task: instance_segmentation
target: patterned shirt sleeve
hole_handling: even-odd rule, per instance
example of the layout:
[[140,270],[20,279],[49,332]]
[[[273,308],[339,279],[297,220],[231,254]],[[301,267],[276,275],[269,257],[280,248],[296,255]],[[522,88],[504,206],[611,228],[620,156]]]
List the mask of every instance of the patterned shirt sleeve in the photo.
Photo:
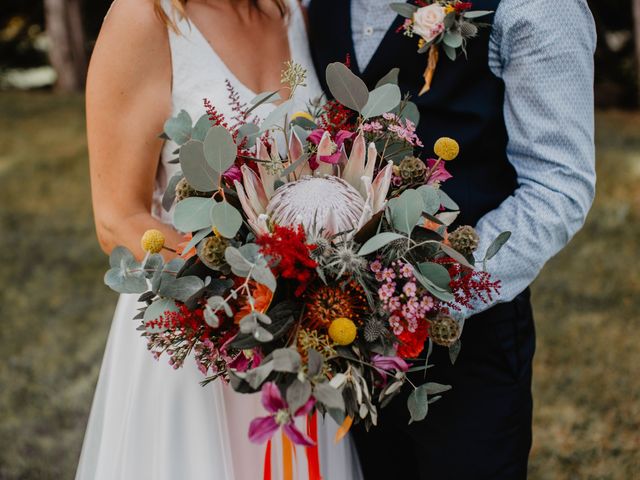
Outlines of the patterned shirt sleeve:
[[[585,0],[502,0],[496,14],[490,45],[490,66],[493,72],[505,82],[506,91],[504,113],[509,138],[507,155],[517,174],[518,187],[514,194],[480,220],[476,228],[482,240],[478,250],[479,255],[483,255],[491,241],[502,231],[512,231],[512,237],[498,254],[488,262],[487,270],[503,283],[500,295],[493,303],[512,300],[534,280],[545,263],[562,249],[582,226],[593,201],[595,189],[594,113],[593,84],[594,71],[593,56],[596,42],[594,22]],[[461,318],[488,308],[492,304],[479,304],[473,312],[462,311]]]

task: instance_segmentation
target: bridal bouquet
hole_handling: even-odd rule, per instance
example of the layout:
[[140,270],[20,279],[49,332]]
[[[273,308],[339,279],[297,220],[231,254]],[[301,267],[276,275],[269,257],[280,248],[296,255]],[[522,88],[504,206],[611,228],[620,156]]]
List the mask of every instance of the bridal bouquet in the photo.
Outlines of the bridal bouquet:
[[[372,91],[344,65],[336,62],[327,68],[327,82],[334,100],[310,104],[308,110],[289,117],[290,100],[283,101],[260,123],[250,120],[257,105],[281,100],[277,92],[262,93],[249,105],[241,105],[232,93],[235,118],[226,118],[206,101],[207,113],[194,124],[186,111],[166,123],[165,136],[179,145],[176,155],[182,171],[171,180],[163,201],[166,209],[174,209],[174,228],[188,234],[184,245],[174,246],[180,256],[165,263],[159,252],[166,247],[160,231],[147,231],[141,241],[147,256],[139,263],[124,246],[113,250],[105,282],[117,292],[140,294],[139,328],[154,356],[166,354],[174,368],[181,367],[191,354],[208,382],[220,378],[242,394],[261,391],[267,414],[253,421],[248,435],[255,442],[267,441],[281,427],[294,444],[313,446],[314,439],[297,427],[294,418],[318,413],[331,415],[342,426],[338,436],[344,435],[354,421],[375,426],[379,412],[406,384],[412,389],[408,399],[408,419],[424,420],[429,406],[451,387],[433,382],[414,384],[407,373],[426,368],[433,344],[451,347],[454,354],[462,328],[451,314],[479,300],[487,300],[498,291],[500,283],[473,265],[478,236],[472,227],[449,228],[459,213],[457,205],[439,186],[450,177],[445,165],[458,156],[458,143],[446,137],[435,142],[433,158],[420,159],[418,151],[429,152],[416,136],[417,109],[397,88],[397,70],[390,72]],[[292,93],[305,81],[306,72],[293,63],[283,72],[283,81]],[[489,260],[508,238],[508,232],[496,239],[482,258]]]

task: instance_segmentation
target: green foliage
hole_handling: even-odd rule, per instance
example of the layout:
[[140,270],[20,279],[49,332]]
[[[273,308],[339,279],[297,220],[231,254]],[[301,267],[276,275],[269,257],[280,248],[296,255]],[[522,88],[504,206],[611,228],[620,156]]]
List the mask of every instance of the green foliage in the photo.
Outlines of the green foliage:
[[331,93],[336,100],[345,106],[360,113],[367,103],[369,98],[369,92],[364,82],[342,63],[336,62],[328,65],[326,69],[326,78],[327,84]]

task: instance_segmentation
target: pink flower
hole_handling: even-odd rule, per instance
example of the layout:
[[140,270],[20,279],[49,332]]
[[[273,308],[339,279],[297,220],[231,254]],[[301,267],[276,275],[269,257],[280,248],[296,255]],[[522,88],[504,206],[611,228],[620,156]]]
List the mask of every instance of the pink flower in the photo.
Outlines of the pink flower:
[[414,297],[416,293],[417,289],[416,284],[412,282],[408,282],[404,285],[403,289],[403,293],[408,297]]
[[270,414],[270,415],[252,420],[249,429],[249,439],[255,443],[261,443],[271,438],[278,429],[282,426],[284,432],[294,444],[306,446],[313,446],[314,442],[305,434],[299,430],[295,424],[295,417],[307,415],[312,409],[316,401],[311,397],[304,405],[294,412],[291,411],[288,405],[282,396],[279,389],[275,383],[269,382],[264,385],[262,389],[262,396],[261,400],[264,407]]
[[228,183],[233,184],[235,180],[236,181],[241,181],[242,179],[242,175],[241,170],[238,166],[234,164],[228,169],[224,172],[223,177]]
[[382,263],[378,260],[376,260],[370,264],[370,268],[372,272],[376,273],[380,272],[382,268]]
[[413,15],[413,31],[427,42],[434,40],[445,29],[444,22],[446,15],[445,9],[440,4],[432,4],[427,6],[419,8]]
[[411,265],[407,263],[406,263],[401,267],[400,272],[403,278],[413,278],[413,269]]
[[386,382],[387,374],[396,371],[408,372],[409,366],[402,358],[396,356],[392,357],[388,356],[384,356],[377,354],[372,357],[371,362],[376,370],[382,377]]
[[428,185],[437,184],[444,182],[453,177],[446,169],[444,162],[439,162],[434,159],[427,159],[427,165],[429,170],[433,169],[434,165],[438,164],[436,168],[433,172],[429,177],[427,183]]
[[309,165],[313,171],[319,167],[318,161],[334,165],[339,162],[342,154],[342,148],[346,140],[351,138],[356,134],[345,130],[341,130],[337,132],[333,140],[330,134],[327,130],[317,129],[312,131],[308,137],[308,141],[317,146],[317,154],[309,158]]
[[397,277],[395,273],[391,268],[386,268],[382,273],[382,278],[388,282],[390,282]]

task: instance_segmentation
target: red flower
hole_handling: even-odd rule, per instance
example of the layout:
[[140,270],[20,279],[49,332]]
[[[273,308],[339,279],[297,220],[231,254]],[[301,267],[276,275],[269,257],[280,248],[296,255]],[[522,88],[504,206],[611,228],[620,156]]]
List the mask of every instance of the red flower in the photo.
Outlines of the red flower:
[[310,252],[315,249],[315,245],[306,244],[306,235],[301,225],[296,229],[289,227],[275,226],[273,233],[261,236],[257,239],[257,243],[261,248],[261,252],[265,255],[271,257],[271,265],[276,274],[286,279],[294,280],[299,284],[295,292],[295,296],[300,296],[315,276],[315,270],[318,265],[310,256]]
[[472,2],[459,2],[454,5],[454,7],[456,12],[458,13],[462,13],[472,8],[473,4]]
[[396,337],[399,339],[400,343],[398,347],[397,354],[399,357],[408,359],[417,358],[424,348],[425,343],[428,337],[428,322],[422,319],[418,324],[416,331],[412,333],[405,329]]

